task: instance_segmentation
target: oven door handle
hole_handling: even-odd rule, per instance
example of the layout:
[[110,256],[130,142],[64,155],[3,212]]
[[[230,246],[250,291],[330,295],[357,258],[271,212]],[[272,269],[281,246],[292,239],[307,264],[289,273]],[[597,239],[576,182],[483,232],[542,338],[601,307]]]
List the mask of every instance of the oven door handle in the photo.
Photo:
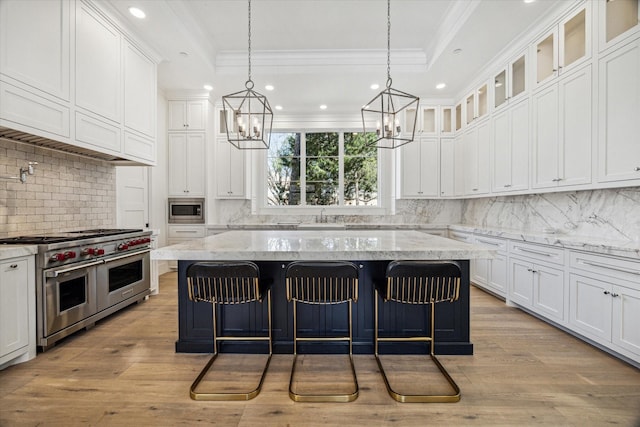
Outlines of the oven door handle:
[[101,264],[105,261],[102,260],[98,260],[93,262],[75,266],[59,270],[47,271],[45,274],[46,277],[53,278],[57,277],[62,274],[74,271],[93,266]]
[[128,253],[118,256],[111,258],[105,259],[104,262],[106,263],[132,257],[134,256],[143,254],[148,253],[152,250],[150,249],[145,249],[140,251]]

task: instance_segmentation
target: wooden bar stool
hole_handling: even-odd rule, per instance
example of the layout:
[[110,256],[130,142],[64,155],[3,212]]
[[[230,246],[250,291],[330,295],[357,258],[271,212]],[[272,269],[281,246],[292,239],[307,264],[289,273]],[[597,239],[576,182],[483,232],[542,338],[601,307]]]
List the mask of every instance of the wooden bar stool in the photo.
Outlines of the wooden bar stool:
[[[352,263],[339,261],[319,261],[313,262],[297,261],[289,264],[285,272],[287,300],[293,302],[294,359],[290,375],[289,394],[290,398],[297,402],[350,402],[356,399],[359,393],[359,389],[352,354],[352,302],[357,302],[358,294],[358,267]],[[348,341],[349,347],[349,357],[354,386],[353,392],[347,393],[317,394],[300,394],[293,391],[293,385],[297,360],[297,346],[299,341]],[[298,302],[306,304],[313,304],[322,305],[348,303],[348,336],[332,337],[321,336],[311,337],[297,337],[297,306]]]
[[[187,269],[189,300],[212,303],[213,335],[214,352],[211,358],[191,386],[190,391],[191,398],[195,400],[250,400],[259,394],[272,356],[271,281],[259,281],[259,269],[255,263],[246,261],[215,261],[192,263]],[[269,355],[261,375],[257,388],[246,392],[200,392],[196,391],[199,384],[212,367],[219,353],[219,341],[268,341]],[[262,302],[266,295],[268,310],[268,336],[218,336],[216,306],[257,302]]]
[[[441,302],[452,302],[458,300],[461,276],[460,266],[454,262],[408,261],[393,261],[388,265],[386,273],[386,282],[376,283],[375,302],[375,356],[389,394],[398,402],[456,402],[460,400],[460,389],[436,357],[434,353],[435,343],[435,327],[434,323],[435,304]],[[379,342],[396,341],[429,342],[431,359],[448,382],[453,390],[453,394],[444,395],[426,394],[411,394],[405,395],[394,391],[390,384],[380,359],[378,347]],[[430,317],[430,336],[392,337],[379,337],[378,317],[379,311],[378,293],[385,303],[389,301],[404,304],[414,304],[429,305]]]

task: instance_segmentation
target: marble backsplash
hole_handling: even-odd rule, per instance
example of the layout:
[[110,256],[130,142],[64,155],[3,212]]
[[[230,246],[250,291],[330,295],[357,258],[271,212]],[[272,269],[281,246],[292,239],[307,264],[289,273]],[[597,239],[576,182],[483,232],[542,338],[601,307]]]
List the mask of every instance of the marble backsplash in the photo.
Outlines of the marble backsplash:
[[465,200],[463,209],[462,224],[540,232],[554,230],[559,234],[566,234],[613,240],[628,240],[636,242],[640,241],[640,187],[581,191],[502,197],[495,197]]

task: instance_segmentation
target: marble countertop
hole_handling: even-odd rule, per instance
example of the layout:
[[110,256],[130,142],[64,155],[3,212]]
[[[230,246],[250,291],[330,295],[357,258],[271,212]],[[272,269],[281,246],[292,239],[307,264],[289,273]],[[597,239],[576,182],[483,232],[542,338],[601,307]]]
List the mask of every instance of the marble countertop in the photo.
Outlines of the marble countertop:
[[539,231],[533,231],[502,228],[497,228],[467,225],[450,225],[449,229],[453,230],[480,234],[514,240],[557,246],[569,249],[583,250],[596,253],[640,259],[640,242],[614,240],[585,236],[572,235],[559,233],[543,233]]
[[337,226],[343,227],[346,230],[448,230],[448,224],[435,224],[375,223],[310,223],[288,222],[274,223],[276,224],[260,223],[215,224],[207,224],[205,228],[217,230],[297,230],[300,225],[310,228],[316,226],[319,228]]
[[28,256],[33,255],[37,253],[37,245],[0,245],[0,260],[3,260],[17,257]]
[[495,251],[479,245],[472,245],[412,230],[369,230],[294,231],[284,230],[235,230],[174,245],[162,247],[151,252],[151,260],[213,260],[217,259],[267,261],[316,260],[355,260],[360,261],[402,259],[423,259],[428,260],[493,258]]

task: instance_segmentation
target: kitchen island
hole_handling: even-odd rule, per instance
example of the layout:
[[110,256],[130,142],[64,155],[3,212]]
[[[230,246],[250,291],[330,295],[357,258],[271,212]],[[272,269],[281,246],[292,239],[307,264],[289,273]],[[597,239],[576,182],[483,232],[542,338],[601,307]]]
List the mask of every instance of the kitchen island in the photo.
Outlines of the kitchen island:
[[[284,281],[284,270],[289,262],[297,260],[345,260],[355,262],[360,268],[359,300],[353,305],[354,353],[373,353],[373,333],[374,281],[384,280],[387,263],[393,260],[456,260],[463,267],[459,300],[450,304],[439,304],[436,311],[436,354],[473,354],[473,348],[469,334],[469,261],[473,259],[492,258],[493,250],[411,230],[341,230],[313,231],[261,230],[257,231],[231,231],[154,250],[151,254],[151,260],[178,260],[179,336],[175,346],[177,352],[212,352],[212,328],[211,305],[203,303],[194,303],[188,299],[186,268],[194,262],[209,260],[248,260],[256,262],[260,269],[261,279],[272,280],[274,353],[293,353],[293,338],[291,306],[286,300]],[[395,304],[381,304],[380,329],[408,335],[422,333],[428,329],[425,306],[399,306]],[[224,333],[237,334],[242,331],[265,332],[267,323],[267,308],[261,304],[245,304],[237,306],[225,306],[221,311],[222,321],[218,324]],[[299,331],[317,334],[317,329],[336,335],[344,334],[347,305],[309,306],[299,313]],[[301,352],[309,351],[330,353],[342,351],[340,344],[326,343],[308,343],[300,348]],[[384,351],[411,352],[424,352],[424,344],[390,344]],[[231,342],[223,346],[223,350],[244,351],[242,342]]]

